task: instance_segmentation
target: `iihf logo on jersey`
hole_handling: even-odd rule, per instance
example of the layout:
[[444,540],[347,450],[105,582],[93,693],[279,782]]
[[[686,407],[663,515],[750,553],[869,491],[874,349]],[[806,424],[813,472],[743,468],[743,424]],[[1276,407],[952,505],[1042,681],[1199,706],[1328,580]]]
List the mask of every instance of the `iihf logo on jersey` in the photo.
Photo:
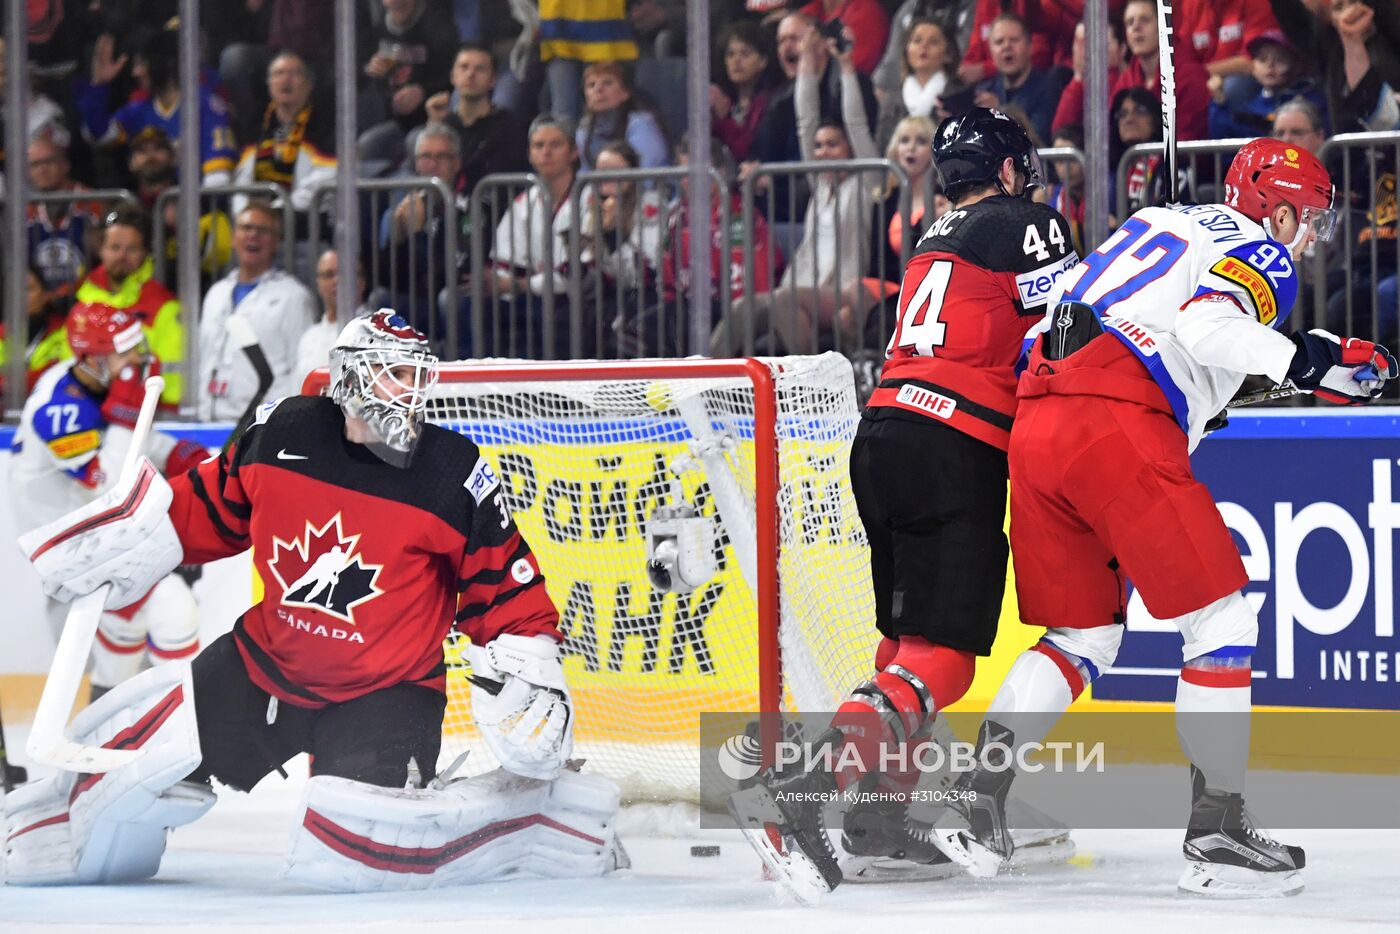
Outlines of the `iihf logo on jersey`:
[[384,593],[375,583],[383,565],[367,564],[356,550],[360,534],[344,535],[341,514],[337,514],[318,529],[308,520],[302,535],[288,542],[274,536],[273,556],[269,562],[269,569],[282,587],[282,605],[313,608],[355,626],[354,608]]

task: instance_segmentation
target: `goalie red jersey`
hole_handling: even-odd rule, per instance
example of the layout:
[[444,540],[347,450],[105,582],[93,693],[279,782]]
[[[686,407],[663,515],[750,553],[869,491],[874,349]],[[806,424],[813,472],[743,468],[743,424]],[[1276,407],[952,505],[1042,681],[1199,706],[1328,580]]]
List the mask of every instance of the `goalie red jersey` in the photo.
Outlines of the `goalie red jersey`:
[[920,242],[905,271],[898,303],[899,313],[879,385],[869,401],[866,417],[932,418],[1005,451],[1016,406],[1016,366],[1025,333],[1046,312],[1046,303],[1059,276],[1077,263],[1066,219],[1053,207],[1021,198],[994,195],[939,217]]
[[480,645],[502,634],[558,636],[556,613],[536,560],[504,506],[500,481],[470,439],[441,428],[426,426],[410,465],[402,469],[388,465],[361,446],[346,442],[342,409],[327,398],[295,397],[264,406],[255,422],[230,450],[173,482],[171,516],[189,563],[207,562],[252,548],[264,595],[237,623],[233,634],[253,682],[279,699],[308,708],[343,702],[404,681],[445,690],[442,642],[454,625]]

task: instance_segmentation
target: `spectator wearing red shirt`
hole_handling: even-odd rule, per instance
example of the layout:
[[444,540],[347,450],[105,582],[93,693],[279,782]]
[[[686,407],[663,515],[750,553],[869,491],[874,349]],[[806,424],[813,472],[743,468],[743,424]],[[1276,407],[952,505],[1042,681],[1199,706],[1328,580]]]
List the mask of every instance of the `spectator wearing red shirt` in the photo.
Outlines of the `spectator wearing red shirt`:
[[1252,61],[1248,51],[1249,45],[1261,36],[1280,31],[1269,0],[1180,0],[1177,14],[1180,34],[1189,38],[1195,55],[1205,66],[1209,75],[1208,88],[1213,96],[1224,99],[1225,106],[1233,110],[1244,109],[1262,90],[1252,75]]
[[[1160,102],[1161,98],[1156,0],[1129,0],[1123,14],[1124,30],[1130,58],[1109,91],[1112,98],[1127,88],[1141,87],[1151,91]],[[1179,140],[1207,139],[1210,95],[1207,85],[1208,74],[1187,43],[1180,39],[1173,44],[1176,88],[1176,111],[1179,122],[1177,129]]]
[[869,76],[880,63],[889,35],[890,26],[887,13],[877,0],[813,0],[800,10],[813,17],[819,25],[824,25],[834,19],[839,19],[855,35],[853,57],[856,69],[861,75]]
[[[1004,13],[1014,13],[1031,27],[1031,66],[1038,71],[1047,72],[1056,65],[1056,47],[1062,44],[1067,60],[1072,39],[1073,29],[1078,16],[1063,19],[1064,4],[1057,2],[1042,2],[1038,0],[978,0],[970,41],[959,68],[959,77],[966,83],[975,84],[995,77],[996,71],[990,42],[993,23]],[[1081,4],[1083,0],[1067,0]]]
[[1247,50],[1250,42],[1264,33],[1279,30],[1279,25],[1272,11],[1269,0],[1178,0],[1179,33],[1190,38],[1193,50],[1212,76],[1249,75],[1252,65]]
[[[1085,53],[1086,27],[1082,21],[1075,27],[1072,55],[1073,76],[1062,92],[1051,125],[1052,129],[1067,126],[1083,127],[1084,123],[1084,106],[1086,57]],[[1126,53],[1126,46],[1121,19],[1112,19],[1109,24],[1108,49],[1108,86],[1113,87],[1123,66]]]

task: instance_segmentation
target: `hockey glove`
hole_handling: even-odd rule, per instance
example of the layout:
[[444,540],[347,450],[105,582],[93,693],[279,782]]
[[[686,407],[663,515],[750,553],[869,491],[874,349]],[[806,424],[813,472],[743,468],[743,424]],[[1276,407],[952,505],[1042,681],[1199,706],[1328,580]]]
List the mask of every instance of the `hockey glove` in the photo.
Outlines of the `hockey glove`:
[[531,637],[503,634],[483,646],[469,645],[467,650],[472,666],[472,714],[489,747],[506,771],[526,777],[547,780],[557,778],[572,750],[572,716],[571,701],[560,660],[558,643],[548,636]]
[[177,442],[166,457],[164,467],[164,475],[170,479],[182,475],[213,455],[208,449],[194,441],[184,439]]
[[1396,358],[1382,345],[1356,338],[1341,338],[1321,328],[1305,332],[1296,332],[1290,336],[1297,349],[1288,371],[1288,377],[1301,391],[1313,393],[1332,403],[1344,405],[1367,405],[1380,395],[1387,380],[1395,379],[1400,373]]
[[134,478],[126,484],[118,483],[97,499],[19,538],[20,547],[39,573],[45,594],[61,602],[70,602],[106,584],[113,585],[104,607],[115,611],[136,602],[182,561],[183,549],[168,514],[173,491],[150,462],[143,458]]
[[101,408],[102,415],[110,423],[130,429],[134,429],[144,398],[144,381],[147,376],[158,374],[158,368],[152,360],[150,366],[144,368],[129,364],[112,380]]

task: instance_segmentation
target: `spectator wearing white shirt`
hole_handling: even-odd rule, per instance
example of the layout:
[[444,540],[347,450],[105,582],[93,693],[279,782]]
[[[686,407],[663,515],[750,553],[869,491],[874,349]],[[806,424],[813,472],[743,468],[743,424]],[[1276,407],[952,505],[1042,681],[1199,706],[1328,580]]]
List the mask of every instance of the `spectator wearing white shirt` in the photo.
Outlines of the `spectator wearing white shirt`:
[[197,409],[204,420],[238,420],[257,391],[257,374],[228,329],[229,320],[236,316],[249,323],[272,370],[274,379],[265,397],[269,400],[297,393],[301,387],[295,367],[298,341],[314,320],[315,299],[309,290],[292,275],[272,267],[282,236],[280,212],[264,202],[251,202],[238,213],[232,237],[237,267],[213,285],[205,296],[200,324],[199,366],[201,395]]
[[362,264],[355,264],[355,295],[361,303],[356,309],[354,315],[342,319],[337,313],[337,282],[339,270],[338,255],[336,249],[326,249],[319,258],[316,267],[316,291],[321,300],[323,311],[321,319],[309,327],[302,335],[298,344],[295,371],[302,382],[315,368],[328,366],[329,353],[344,326],[351,318],[369,314],[374,310],[363,303],[366,283]]

